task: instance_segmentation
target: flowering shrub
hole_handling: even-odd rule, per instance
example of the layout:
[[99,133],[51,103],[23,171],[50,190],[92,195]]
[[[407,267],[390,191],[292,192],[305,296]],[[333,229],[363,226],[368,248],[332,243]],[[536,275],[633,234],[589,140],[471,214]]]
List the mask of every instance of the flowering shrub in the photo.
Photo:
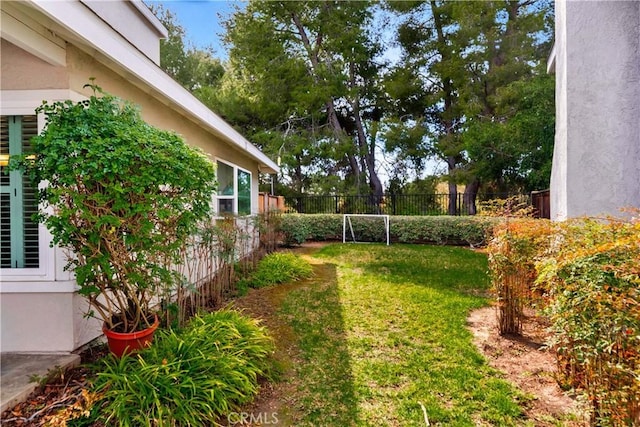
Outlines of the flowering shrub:
[[523,310],[534,302],[534,284],[536,277],[535,262],[546,253],[550,245],[555,227],[550,221],[542,219],[524,218],[510,218],[494,228],[493,235],[487,247],[492,284],[498,303],[498,318],[499,330],[501,334],[520,334],[525,314]]
[[599,220],[588,219],[564,224],[552,256],[539,263],[538,283],[549,292],[550,302],[547,312],[550,317],[554,334],[552,343],[558,355],[558,362],[564,380],[569,385],[583,389],[592,407],[592,421],[598,425],[623,426],[640,424],[640,221]]

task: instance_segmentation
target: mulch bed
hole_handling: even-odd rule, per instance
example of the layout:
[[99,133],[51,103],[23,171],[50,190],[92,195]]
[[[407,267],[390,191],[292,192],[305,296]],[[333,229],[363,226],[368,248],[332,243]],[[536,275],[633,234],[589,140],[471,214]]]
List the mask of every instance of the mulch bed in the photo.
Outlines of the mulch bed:
[[43,379],[42,383],[25,401],[2,413],[0,420],[1,426],[30,426],[63,425],[56,423],[55,415],[64,408],[70,408],[84,399],[82,392],[87,389],[89,381],[93,375],[88,365],[96,362],[108,354],[106,345],[101,344],[89,347],[80,352],[81,365],[68,369],[64,372],[54,371],[47,377]]

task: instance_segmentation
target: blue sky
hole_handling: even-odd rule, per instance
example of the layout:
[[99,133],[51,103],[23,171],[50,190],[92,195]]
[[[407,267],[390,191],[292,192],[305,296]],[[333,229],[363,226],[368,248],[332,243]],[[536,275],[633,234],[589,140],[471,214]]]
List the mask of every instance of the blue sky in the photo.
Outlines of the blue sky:
[[145,3],[152,4],[161,4],[176,15],[178,23],[185,29],[187,41],[199,48],[212,47],[217,57],[226,58],[226,54],[221,41],[223,29],[220,25],[223,19],[231,15],[235,7],[245,8],[246,2],[237,0],[149,0]]

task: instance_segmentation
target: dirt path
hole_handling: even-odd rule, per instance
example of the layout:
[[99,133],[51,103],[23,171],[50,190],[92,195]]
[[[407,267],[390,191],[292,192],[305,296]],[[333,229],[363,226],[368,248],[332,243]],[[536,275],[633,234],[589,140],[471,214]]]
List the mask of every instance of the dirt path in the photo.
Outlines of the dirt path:
[[232,305],[241,309],[250,316],[261,320],[268,329],[276,344],[275,358],[280,375],[277,382],[263,383],[259,394],[250,406],[244,408],[242,412],[270,420],[274,415],[278,422],[274,425],[294,425],[295,414],[291,413],[291,409],[296,406],[291,400],[295,395],[296,386],[293,367],[297,357],[297,348],[295,344],[295,337],[291,328],[279,319],[276,312],[289,292],[301,285],[295,284],[259,289],[250,289],[248,294],[236,300]]
[[561,390],[555,379],[556,363],[554,354],[544,346],[546,339],[546,326],[533,316],[524,323],[522,336],[501,337],[498,333],[497,317],[494,307],[485,307],[472,312],[468,318],[468,327],[474,336],[474,343],[486,358],[489,365],[504,373],[505,378],[517,386],[521,390],[534,398],[525,410],[527,418],[535,422],[535,426],[557,426],[560,419],[563,426],[587,426],[588,423],[584,416],[584,412],[577,401]]
[[[301,363],[298,359],[298,352],[293,331],[277,314],[285,298],[291,291],[307,286],[308,280],[296,283],[258,289],[250,289],[246,295],[235,300],[233,305],[253,317],[261,320],[270,332],[276,343],[275,359],[281,375],[278,382],[262,384],[261,391],[252,404],[243,409],[243,413],[254,415],[254,419],[269,420],[271,425],[292,426],[298,421],[297,414],[291,409],[296,407],[296,391],[299,381],[294,372],[295,363]],[[309,243],[291,251],[301,255],[310,255],[327,243]],[[313,281],[322,275],[322,265],[316,265]],[[236,423],[234,425],[261,425],[263,422],[249,423],[244,424]],[[313,264],[314,260],[308,259]]]

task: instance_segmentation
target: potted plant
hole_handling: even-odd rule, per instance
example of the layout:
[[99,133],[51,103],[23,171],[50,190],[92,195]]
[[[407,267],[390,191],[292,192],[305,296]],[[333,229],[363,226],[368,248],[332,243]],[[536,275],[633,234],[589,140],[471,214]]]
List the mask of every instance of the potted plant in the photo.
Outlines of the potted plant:
[[179,248],[190,234],[194,233],[199,220],[210,214],[210,200],[216,186],[214,164],[200,151],[187,145],[177,134],[152,127],[143,121],[136,107],[103,91],[92,83],[93,95],[90,99],[75,103],[71,101],[44,103],[39,109],[46,117],[46,126],[43,132],[32,140],[34,155],[18,160],[18,166],[26,172],[34,183],[45,182],[39,194],[42,207],[37,217],[52,233],[53,243],[73,251],[66,267],[74,271],[80,294],[88,299],[91,316],[97,315],[103,319],[105,333],[134,333],[134,341],[141,339],[143,329],[158,327],[154,311],[165,289],[170,289],[177,277],[171,266],[180,261]]

